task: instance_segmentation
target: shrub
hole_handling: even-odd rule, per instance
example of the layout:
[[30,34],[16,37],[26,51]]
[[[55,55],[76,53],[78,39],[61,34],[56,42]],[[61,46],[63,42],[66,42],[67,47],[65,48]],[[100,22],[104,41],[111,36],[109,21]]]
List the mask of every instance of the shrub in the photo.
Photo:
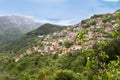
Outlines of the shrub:
[[70,48],[73,44],[73,43],[69,41],[65,41],[64,44],[64,45],[66,48]]
[[80,80],[80,77],[76,75],[78,74],[73,72],[74,71],[66,70],[59,70],[57,71],[56,71],[51,79],[52,80]]

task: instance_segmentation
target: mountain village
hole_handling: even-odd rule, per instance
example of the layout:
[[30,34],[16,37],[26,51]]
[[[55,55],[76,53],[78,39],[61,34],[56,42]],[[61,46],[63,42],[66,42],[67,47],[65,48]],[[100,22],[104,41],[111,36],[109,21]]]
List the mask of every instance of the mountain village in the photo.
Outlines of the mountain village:
[[[39,41],[38,40],[39,44],[42,44],[42,46],[37,45],[32,47],[32,48],[27,49],[25,53],[20,55],[19,56],[15,58],[15,62],[17,62],[21,59],[19,58],[25,57],[23,56],[27,54],[29,55],[35,52],[41,53],[39,54],[42,56],[44,56],[46,54],[53,54],[51,55],[58,54],[60,56],[62,56],[68,53],[69,52],[77,50],[92,48],[95,43],[100,40],[105,40],[103,39],[111,40],[111,38],[107,36],[111,36],[112,35],[112,31],[116,29],[117,29],[118,25],[119,26],[116,22],[116,20],[113,20],[113,19],[106,22],[107,23],[103,22],[106,21],[100,17],[95,18],[86,20],[85,19],[85,24],[83,20],[80,24],[73,25],[72,27],[68,27],[65,29],[59,32],[54,32],[53,34],[45,35],[47,36],[39,35],[38,34],[37,38],[43,39]],[[80,31],[81,31],[85,33],[84,36],[84,42],[81,43],[83,44],[79,44],[79,43],[76,38],[77,38],[77,36],[79,32]],[[72,43],[73,44],[69,47],[67,47],[64,45],[67,40],[68,43]],[[108,15],[102,17],[105,17],[110,18],[110,14]],[[116,14],[111,15],[114,17],[115,15]],[[87,26],[85,25],[88,24]],[[94,24],[96,25],[93,25]]]

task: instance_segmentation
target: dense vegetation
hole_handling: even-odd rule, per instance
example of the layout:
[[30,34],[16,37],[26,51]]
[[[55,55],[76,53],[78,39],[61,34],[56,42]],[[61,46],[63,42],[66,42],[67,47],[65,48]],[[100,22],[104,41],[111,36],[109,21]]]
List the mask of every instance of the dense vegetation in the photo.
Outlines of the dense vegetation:
[[[115,51],[113,51],[109,54],[113,54],[113,56],[116,56],[116,59],[110,59],[111,57],[111,55],[107,54],[109,55],[105,54],[108,53],[104,51],[104,45],[108,46],[105,41],[102,41],[98,43],[99,48],[98,48],[96,53],[96,49],[84,49],[81,51],[77,51],[69,53],[61,57],[58,56],[58,54],[52,55],[49,54],[44,56],[40,55],[40,53],[36,52],[35,53],[31,55],[27,55],[18,62],[15,62],[13,56],[15,56],[10,54],[2,55],[1,53],[0,63],[1,61],[0,70],[1,74],[0,75],[0,79],[3,80],[42,80],[119,80],[120,78],[119,70],[120,70],[119,66],[120,62],[119,63],[120,59],[118,55],[113,53],[115,53]],[[113,46],[110,47],[118,47],[113,45]],[[120,51],[119,47],[117,50],[118,51]],[[116,44],[117,42],[115,41],[114,43]],[[111,44],[111,43],[112,42],[108,43]],[[105,61],[108,60],[107,62]]]

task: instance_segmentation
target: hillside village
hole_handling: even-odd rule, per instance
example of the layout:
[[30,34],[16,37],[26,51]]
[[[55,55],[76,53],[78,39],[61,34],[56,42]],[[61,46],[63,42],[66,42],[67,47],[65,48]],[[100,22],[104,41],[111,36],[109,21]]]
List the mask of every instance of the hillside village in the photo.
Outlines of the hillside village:
[[[71,26],[62,26],[50,24],[46,24],[37,29],[30,32],[17,41],[14,41],[14,43],[11,43],[9,48],[9,43],[5,50],[8,50],[13,52],[11,53],[1,54],[0,57],[1,64],[0,67],[0,80],[58,80],[57,76],[60,80],[109,80],[107,79],[114,80],[120,80],[120,46],[120,11],[118,16],[117,12],[116,11],[115,13],[109,14],[103,14],[95,15],[86,20],[82,20],[81,23],[76,24]],[[14,55],[14,51],[18,52]],[[61,77],[63,75],[63,79],[61,79]],[[73,78],[71,79],[71,75]],[[65,75],[66,78],[64,78]]]
[[0,80],[120,80],[120,0],[0,0],[0,40]]
[[[93,16],[89,19],[88,19],[81,21],[81,23],[71,26],[73,27],[68,27],[65,29],[59,32],[55,32],[52,34],[50,34],[46,36],[42,35],[38,35],[38,37],[35,37],[41,40],[38,40],[38,45],[34,46],[28,49],[27,49],[25,53],[20,55],[16,57],[15,58],[15,62],[17,62],[21,59],[20,58],[24,57],[24,55],[29,54],[29,55],[35,52],[41,53],[39,54],[42,56],[44,56],[46,54],[53,54],[51,55],[58,54],[60,56],[67,54],[67,53],[72,51],[79,50],[83,49],[92,48],[97,41],[105,39],[106,40],[113,40],[109,37],[111,36],[113,31],[119,26],[117,23],[116,17],[115,15],[117,13],[112,14],[100,15],[95,15]],[[84,40],[80,45],[80,42],[75,39],[79,36],[77,35],[81,32],[85,33],[81,36],[83,36],[81,40],[80,41]],[[65,46],[65,42],[68,42],[68,45],[70,42],[70,46],[68,47]],[[40,47],[39,45],[40,43],[41,45]]]

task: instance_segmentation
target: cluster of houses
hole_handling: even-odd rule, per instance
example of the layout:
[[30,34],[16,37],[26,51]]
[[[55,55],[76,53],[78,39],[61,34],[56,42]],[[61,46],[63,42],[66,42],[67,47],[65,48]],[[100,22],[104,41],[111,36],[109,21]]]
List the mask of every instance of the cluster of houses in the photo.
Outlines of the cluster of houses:
[[77,45],[73,44],[70,48],[66,48],[64,44],[65,41],[68,41],[74,43],[76,40],[77,33],[73,32],[70,31],[68,27],[67,29],[60,31],[62,32],[54,33],[54,34],[50,36],[51,35],[47,35],[41,43],[42,44],[42,48],[38,46],[34,46],[31,51],[30,49],[29,51],[29,48],[26,52],[27,54],[31,54],[33,50],[34,51],[38,51],[38,52],[42,54],[40,55],[44,55],[48,53],[53,54],[55,54],[59,52],[60,51],[61,51],[61,55],[74,50],[78,50],[82,48],[81,45]]
[[[113,20],[109,22],[104,23],[102,19],[102,18],[99,17],[95,19],[89,19],[87,23],[91,23],[95,22],[97,24],[93,25],[90,25],[90,27],[86,28],[85,29],[83,24],[79,24],[75,25],[72,27],[68,27],[68,28],[63,30],[59,32],[55,32],[51,35],[49,35],[45,36],[43,40],[39,43],[42,44],[42,47],[38,46],[34,46],[30,49],[28,49],[26,50],[26,54],[31,54],[35,52],[37,52],[41,54],[43,57],[46,54],[55,54],[59,53],[60,57],[61,56],[69,52],[77,50],[80,50],[84,48],[92,48],[95,43],[100,40],[105,39],[105,35],[107,37],[109,33],[110,35],[112,31],[119,26],[116,22],[116,20]],[[86,32],[85,37],[87,41],[84,42],[80,45],[78,45],[76,41],[76,37],[78,33],[81,30]],[[64,42],[67,41],[74,43],[73,44],[70,48],[66,48],[64,45]],[[18,57],[15,61],[15,62],[19,61]],[[38,36],[40,38],[44,36]],[[24,56],[19,56],[20,58]]]

